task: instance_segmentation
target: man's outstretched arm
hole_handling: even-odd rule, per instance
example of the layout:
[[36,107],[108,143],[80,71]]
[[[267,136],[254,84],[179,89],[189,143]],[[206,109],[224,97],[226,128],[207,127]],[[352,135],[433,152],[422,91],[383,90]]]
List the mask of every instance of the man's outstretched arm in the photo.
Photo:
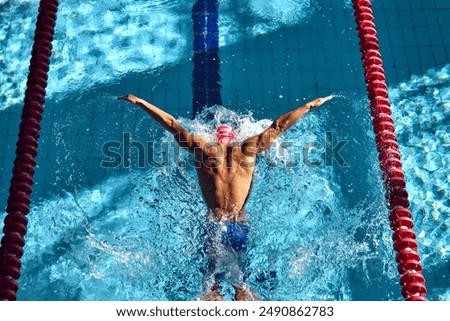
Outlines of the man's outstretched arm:
[[130,94],[123,96],[117,98],[120,100],[125,100],[130,102],[138,106],[144,110],[159,124],[166,130],[170,132],[174,137],[176,141],[180,144],[180,146],[188,149],[192,151],[197,147],[202,147],[206,142],[202,137],[195,135],[190,134],[187,130],[183,128],[179,122],[171,115],[166,112],[142,99]]
[[307,112],[320,106],[327,101],[333,99],[332,95],[322,98],[318,98],[302,106],[279,117],[265,130],[261,134],[248,138],[242,145],[243,151],[250,156],[252,154],[258,154],[270,147],[271,145],[276,139],[280,135],[292,126]]

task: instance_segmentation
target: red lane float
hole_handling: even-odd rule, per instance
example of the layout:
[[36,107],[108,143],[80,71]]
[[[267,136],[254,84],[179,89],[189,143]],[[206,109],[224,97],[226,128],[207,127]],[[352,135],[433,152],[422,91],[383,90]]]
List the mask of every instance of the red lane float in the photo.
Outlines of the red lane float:
[[16,147],[16,154],[10,188],[3,231],[4,235],[1,241],[0,256],[0,300],[16,300],[18,288],[17,280],[20,276],[21,260],[25,243],[24,237],[27,230],[27,215],[30,209],[30,200],[36,163],[35,159],[38,151],[38,141],[45,97],[45,89],[47,85],[47,75],[49,67],[56,15],[59,0],[41,0],[38,14],[28,77],[18,141]]
[[414,225],[409,207],[408,195],[405,186],[404,174],[402,170],[401,157],[398,144],[391,110],[381,55],[379,51],[379,46],[372,8],[370,0],[352,0],[357,29],[360,40],[360,48],[366,81],[371,113],[373,118],[373,126],[376,137],[376,144],[379,154],[380,167],[382,171],[386,194],[387,205],[390,211],[389,217],[393,234],[394,249],[398,252],[396,258],[400,275],[401,292],[406,300],[426,301],[426,293],[425,280],[422,274],[422,267],[417,249],[416,235],[412,229]]

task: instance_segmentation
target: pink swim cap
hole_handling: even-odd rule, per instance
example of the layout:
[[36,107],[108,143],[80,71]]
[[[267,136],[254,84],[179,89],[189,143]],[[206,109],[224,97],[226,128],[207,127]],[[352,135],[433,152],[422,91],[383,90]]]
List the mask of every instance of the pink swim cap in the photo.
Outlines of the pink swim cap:
[[219,143],[223,143],[227,144],[231,142],[232,140],[236,138],[235,132],[233,128],[232,127],[228,125],[222,124],[217,127],[216,134],[217,139]]

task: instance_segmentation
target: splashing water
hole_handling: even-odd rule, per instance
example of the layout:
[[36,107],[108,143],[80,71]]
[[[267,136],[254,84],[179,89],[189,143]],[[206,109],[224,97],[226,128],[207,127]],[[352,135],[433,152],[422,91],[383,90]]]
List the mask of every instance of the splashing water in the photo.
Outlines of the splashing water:
[[346,95],[343,93],[335,93],[331,94],[332,98],[338,98],[347,99],[347,95]]
[[[132,170],[126,175],[110,177],[98,186],[61,197],[43,201],[33,206],[23,264],[20,300],[192,300],[203,296],[205,288],[207,259],[204,252],[207,207],[203,202],[191,156],[187,151],[168,150],[170,161],[164,166],[149,167],[145,170]],[[341,201],[341,192],[335,181],[332,166],[307,167],[301,160],[303,145],[320,140],[321,123],[315,114],[307,114],[305,118],[282,136],[267,153],[260,155],[247,208],[250,228],[248,248],[242,270],[235,265],[226,266],[234,279],[244,280],[263,299],[271,300],[328,299],[351,299],[350,271],[379,256],[377,251],[386,251],[384,242],[379,241],[383,237],[383,212],[375,208],[370,211],[376,214],[371,226],[364,217],[366,210],[346,211]],[[255,121],[250,113],[242,114],[217,106],[204,111],[196,120],[180,119],[181,123],[192,132],[211,138],[216,125],[223,122],[232,123],[236,129],[240,140],[258,133],[271,124],[270,119]],[[171,135],[166,134],[156,139],[170,144],[174,142]],[[232,289],[225,289],[227,299],[233,297]],[[356,237],[362,228],[364,237]]]

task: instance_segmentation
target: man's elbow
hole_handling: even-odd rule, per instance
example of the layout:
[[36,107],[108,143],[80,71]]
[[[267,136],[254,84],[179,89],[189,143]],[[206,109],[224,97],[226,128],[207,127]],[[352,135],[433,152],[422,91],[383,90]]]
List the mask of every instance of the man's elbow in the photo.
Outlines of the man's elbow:
[[272,127],[274,134],[276,134],[278,135],[285,131],[288,128],[287,123],[286,121],[280,120],[275,120],[271,127]]
[[161,122],[162,125],[170,132],[174,134],[178,132],[179,132],[179,125],[177,121],[172,117],[170,116],[166,116],[168,117],[162,117]]

